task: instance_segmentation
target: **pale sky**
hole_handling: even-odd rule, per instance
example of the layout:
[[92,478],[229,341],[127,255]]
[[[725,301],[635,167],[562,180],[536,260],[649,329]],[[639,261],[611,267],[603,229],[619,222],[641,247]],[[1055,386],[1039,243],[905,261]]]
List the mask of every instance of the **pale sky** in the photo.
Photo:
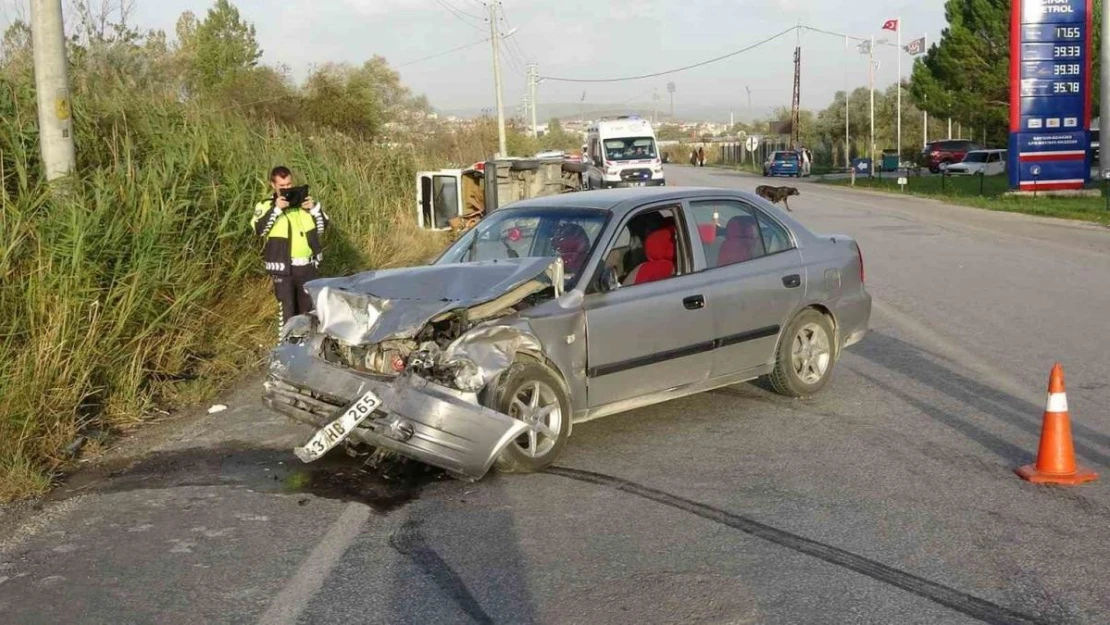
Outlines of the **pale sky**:
[[[943,0],[892,0],[880,3],[839,0],[503,0],[501,6],[508,26],[518,29],[502,47],[505,107],[514,112],[525,87],[524,63],[538,62],[541,75],[574,78],[608,78],[656,72],[684,66],[737,50],[800,23],[835,32],[894,40],[895,33],[880,29],[887,19],[901,18],[903,44],[926,34],[931,45],[944,27]],[[487,9],[481,0],[237,0],[242,16],[255,24],[266,62],[287,64],[299,80],[314,62],[339,61],[358,63],[376,54],[386,57],[413,91],[426,94],[437,109],[491,108],[495,105],[490,42],[485,42],[442,57],[415,63],[410,62],[488,37]],[[576,103],[585,91],[588,103],[650,102],[654,88],[660,93],[661,110],[667,106],[666,83],[674,81],[676,114],[690,104],[735,107],[739,118],[747,108],[746,86],[751,87],[753,107],[789,105],[792,83],[792,50],[798,38],[792,33],[756,49],[700,68],[666,76],[626,82],[581,84],[547,81],[538,86],[540,102]],[[867,85],[867,63],[854,47],[847,53],[843,38],[810,32],[802,32],[802,107],[810,109],[824,108],[838,89]],[[144,27],[165,29],[171,36],[178,14],[190,9],[202,17],[211,0],[134,0],[134,21]],[[895,81],[897,57],[893,47],[879,47],[876,85],[885,87]],[[5,3],[0,22],[5,24],[25,9],[26,0],[0,0]],[[903,75],[909,75],[913,57],[902,54]]]

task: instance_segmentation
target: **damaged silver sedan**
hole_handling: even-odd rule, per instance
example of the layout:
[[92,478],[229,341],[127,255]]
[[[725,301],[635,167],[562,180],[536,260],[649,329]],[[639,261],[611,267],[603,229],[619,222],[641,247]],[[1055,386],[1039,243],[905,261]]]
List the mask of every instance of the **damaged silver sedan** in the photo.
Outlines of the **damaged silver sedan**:
[[540,471],[558,459],[575,423],[761,377],[784,396],[808,396],[825,387],[842,350],[865,337],[871,312],[859,246],[847,235],[816,235],[772,205],[747,192],[720,189],[662,188],[587,192],[522,201],[496,211],[465,234],[430,266],[365,272],[351,277],[316,280],[308,285],[316,310],[289,320],[271,357],[264,401],[271,408],[317,429],[294,453],[309,463],[340,445],[363,445],[438,467],[461,479],[481,479],[495,464],[504,471]]

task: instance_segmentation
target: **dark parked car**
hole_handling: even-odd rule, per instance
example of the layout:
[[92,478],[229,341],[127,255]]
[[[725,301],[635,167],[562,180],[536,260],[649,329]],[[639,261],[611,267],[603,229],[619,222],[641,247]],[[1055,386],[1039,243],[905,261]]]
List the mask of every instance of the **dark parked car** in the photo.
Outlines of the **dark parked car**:
[[770,155],[763,167],[763,176],[788,176],[801,177],[801,161],[797,152],[789,151],[776,151]]
[[985,149],[982,145],[971,140],[959,139],[951,139],[931,142],[925,146],[922,152],[922,165],[927,166],[932,173],[937,173],[945,166],[961,162],[969,151]]

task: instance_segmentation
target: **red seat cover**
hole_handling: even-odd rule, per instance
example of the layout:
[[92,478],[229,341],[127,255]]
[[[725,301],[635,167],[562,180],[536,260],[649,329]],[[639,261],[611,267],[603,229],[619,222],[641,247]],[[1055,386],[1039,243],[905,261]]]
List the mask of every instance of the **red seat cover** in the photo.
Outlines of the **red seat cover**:
[[726,237],[719,252],[717,266],[722,266],[746,261],[754,258],[761,242],[758,225],[754,217],[747,215],[741,215],[731,218],[726,227]]
[[667,278],[673,276],[675,271],[675,248],[672,231],[665,227],[651,233],[645,242],[645,253],[648,260],[637,268],[634,284],[641,284]]
[[698,224],[699,235],[703,244],[711,244],[716,239],[717,233],[717,227],[715,223]]

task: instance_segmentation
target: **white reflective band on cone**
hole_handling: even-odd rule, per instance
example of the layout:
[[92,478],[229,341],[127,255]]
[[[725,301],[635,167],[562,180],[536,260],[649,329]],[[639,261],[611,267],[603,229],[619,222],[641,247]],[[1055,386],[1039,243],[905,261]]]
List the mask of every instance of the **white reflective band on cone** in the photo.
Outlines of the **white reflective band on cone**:
[[1065,393],[1049,393],[1046,403],[1046,412],[1067,412],[1068,410],[1066,395]]

